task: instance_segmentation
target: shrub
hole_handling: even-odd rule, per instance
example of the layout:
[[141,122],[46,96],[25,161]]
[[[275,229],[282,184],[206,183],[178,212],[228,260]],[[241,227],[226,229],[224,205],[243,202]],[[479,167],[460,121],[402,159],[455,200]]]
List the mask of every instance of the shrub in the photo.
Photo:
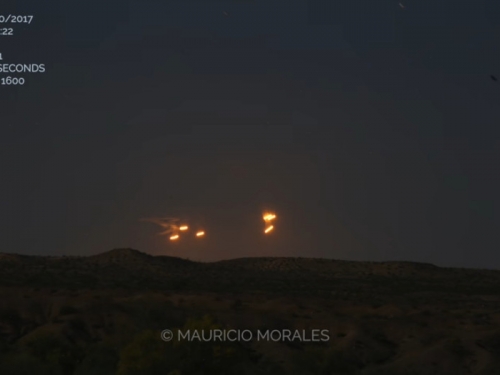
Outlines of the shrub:
[[41,362],[48,367],[51,371],[55,371],[56,373],[69,374],[73,373],[77,363],[79,363],[83,357],[83,353],[81,349],[75,345],[71,345],[63,340],[59,337],[49,332],[43,332],[36,335],[32,336],[25,342],[25,346],[27,353]]
[[314,348],[308,348],[303,352],[294,357],[294,370],[297,375],[328,375],[332,374],[339,375],[347,375],[354,374],[358,371],[356,364],[346,358],[343,352],[332,348]]
[[90,374],[95,375],[114,375],[116,372],[119,356],[115,348],[108,344],[100,343],[90,347],[87,351],[85,356],[76,369],[74,375],[86,375]]
[[70,305],[65,305],[61,307],[60,311],[60,315],[68,315],[77,313],[78,311],[76,308]]
[[0,374],[5,375],[30,375],[34,374],[41,375],[62,375],[61,369],[51,369],[49,364],[45,363],[26,352],[16,352],[3,355],[0,359]]
[[[174,375],[178,374],[187,375],[218,375],[263,373],[261,367],[257,372],[252,362],[251,353],[237,344],[229,342],[175,341],[178,332],[174,332],[174,339],[170,342],[163,342],[160,337],[160,332],[148,330],[137,335],[120,353],[117,375],[150,375],[157,374]],[[183,333],[189,330],[206,331],[220,328],[209,315],[199,319],[189,319],[182,329]],[[266,364],[266,368],[272,368]]]

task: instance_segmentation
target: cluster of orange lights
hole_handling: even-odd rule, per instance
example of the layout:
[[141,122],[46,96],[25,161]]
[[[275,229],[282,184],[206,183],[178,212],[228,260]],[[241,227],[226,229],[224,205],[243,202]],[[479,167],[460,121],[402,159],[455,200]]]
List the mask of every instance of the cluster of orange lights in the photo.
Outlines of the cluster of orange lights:
[[264,233],[266,234],[270,233],[274,228],[274,224],[273,226],[272,223],[276,218],[276,214],[268,212],[265,212],[263,215],[263,219],[265,223],[266,227],[265,226]]
[[[178,231],[180,231],[184,232],[189,230],[189,227],[186,225],[182,225],[178,227]],[[206,231],[200,230],[195,233],[195,236],[199,238],[204,236]],[[180,237],[180,235],[176,233],[170,236],[170,240],[174,241],[179,239]]]
[[[262,217],[265,223],[264,234],[268,234],[274,230],[273,222],[275,221],[277,217],[275,213],[269,212],[265,212]],[[180,225],[172,225],[170,233],[171,233],[170,238],[171,241],[176,241],[180,239],[180,232],[186,232],[189,230],[189,226],[185,224]],[[195,233],[195,237],[200,238],[205,236],[205,231],[199,230]]]

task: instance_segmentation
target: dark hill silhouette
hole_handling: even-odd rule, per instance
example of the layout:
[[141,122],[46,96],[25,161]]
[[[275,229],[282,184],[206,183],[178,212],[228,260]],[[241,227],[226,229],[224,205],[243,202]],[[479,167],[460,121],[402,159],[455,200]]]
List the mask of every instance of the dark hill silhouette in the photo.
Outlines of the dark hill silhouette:
[[90,256],[72,257],[29,256],[12,254],[0,254],[0,286],[45,286],[99,288],[110,288],[117,287],[174,290],[178,289],[224,291],[259,291],[287,293],[329,293],[350,292],[385,295],[406,292],[410,293],[430,291],[490,294],[497,290],[500,283],[500,271],[444,268],[429,264],[409,262],[365,262],[325,259],[272,257],[264,258],[242,258],[209,263],[204,263],[168,256],[154,256],[132,249],[115,249],[110,251]]
[[159,267],[165,270],[177,270],[195,266],[196,263],[182,258],[167,256],[153,256],[134,249],[126,248],[124,249],[117,249],[83,258],[88,262],[104,265],[115,264],[123,267],[136,268],[147,266],[152,267]]
[[152,257],[151,255],[144,253],[134,249],[128,248],[122,249],[115,249],[102,253],[90,256],[89,258],[100,259],[104,260],[113,259],[128,259],[132,260],[137,259],[135,260],[142,259],[148,259]]

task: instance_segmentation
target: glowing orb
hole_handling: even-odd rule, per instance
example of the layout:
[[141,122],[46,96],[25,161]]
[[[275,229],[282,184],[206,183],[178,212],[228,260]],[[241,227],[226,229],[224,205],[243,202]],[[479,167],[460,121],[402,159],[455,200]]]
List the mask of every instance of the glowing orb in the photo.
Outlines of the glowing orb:
[[205,234],[205,232],[203,231],[199,231],[196,233],[196,237],[203,237]]
[[276,219],[276,215],[273,213],[266,212],[263,216],[263,220],[266,222],[270,222],[275,219]]
[[184,231],[188,230],[188,226],[187,225],[183,225],[179,227],[179,230]]
[[170,240],[175,240],[179,239],[179,235],[172,235],[171,237],[170,235]]

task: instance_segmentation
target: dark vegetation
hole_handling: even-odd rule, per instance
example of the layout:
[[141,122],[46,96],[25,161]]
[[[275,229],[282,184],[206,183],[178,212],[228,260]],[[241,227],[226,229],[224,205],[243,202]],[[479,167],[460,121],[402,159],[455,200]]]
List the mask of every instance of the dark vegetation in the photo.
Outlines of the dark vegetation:
[[[271,258],[240,259],[213,263],[198,263],[176,258],[151,256],[125,248],[89,257],[34,257],[0,254],[0,374],[59,374],[63,375],[146,374],[186,375],[195,374],[359,374],[369,375],[466,374],[487,375],[500,374],[500,271],[440,268],[432,265],[403,262],[375,263],[315,259]],[[172,330],[228,328],[241,330],[328,329],[330,338],[329,342],[163,342],[159,333],[167,328]]]

